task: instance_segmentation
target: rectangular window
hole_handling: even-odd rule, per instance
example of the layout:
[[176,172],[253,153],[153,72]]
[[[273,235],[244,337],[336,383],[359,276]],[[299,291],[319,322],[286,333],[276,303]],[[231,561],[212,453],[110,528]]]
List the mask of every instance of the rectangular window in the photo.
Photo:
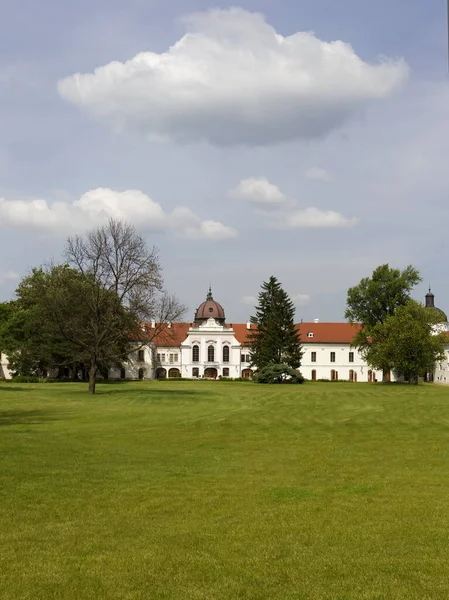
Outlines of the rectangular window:
[[311,352],[311,362],[316,362],[316,358],[317,358],[316,352]]
[[354,352],[349,352],[349,362],[352,363],[354,362]]
[[161,361],[161,355],[159,352],[157,355],[157,362],[160,363]]
[[242,354],[241,356],[241,360],[242,364],[244,362],[246,362],[246,356]]
[[139,350],[138,353],[138,361],[140,362],[144,362],[145,357],[144,354],[144,350]]
[[161,356],[161,362],[165,362],[165,355],[166,357],[165,353],[162,353]]
[[170,364],[173,364],[174,359],[174,355],[172,354],[169,355],[169,360]]
[[229,377],[229,368],[223,368],[223,377]]
[[330,362],[335,362],[335,358],[336,358],[335,352],[331,352],[330,355]]
[[174,362],[177,363],[178,361],[178,354],[174,354]]

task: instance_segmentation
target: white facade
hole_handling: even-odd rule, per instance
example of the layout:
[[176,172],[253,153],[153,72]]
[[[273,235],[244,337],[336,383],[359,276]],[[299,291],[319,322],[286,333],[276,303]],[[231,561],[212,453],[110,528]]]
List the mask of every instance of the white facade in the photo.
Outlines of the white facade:
[[10,370],[9,372],[9,367],[8,360],[5,354],[1,352],[0,353],[0,379],[11,379],[12,376]]
[[189,328],[186,339],[181,346],[181,372],[183,377],[225,377],[236,378],[241,377],[241,353],[242,347],[235,337],[233,328],[219,324],[211,317],[204,323],[196,327]]
[[445,358],[437,363],[434,375],[434,383],[445,385],[449,385],[449,347],[446,347],[445,352]]
[[345,380],[357,382],[369,382],[382,381],[382,371],[373,371],[365,362],[359,352],[349,344],[319,343],[303,343],[303,356],[300,371],[305,378],[311,380]]

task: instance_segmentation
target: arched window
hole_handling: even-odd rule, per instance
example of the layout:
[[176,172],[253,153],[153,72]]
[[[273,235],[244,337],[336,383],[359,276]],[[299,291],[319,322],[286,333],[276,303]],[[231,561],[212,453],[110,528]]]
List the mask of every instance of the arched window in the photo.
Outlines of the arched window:
[[199,347],[198,345],[194,345],[192,349],[192,362],[199,362]]
[[125,379],[126,377],[126,370],[125,368],[121,368],[120,373],[120,377],[121,379]]
[[373,379],[372,372],[370,369],[368,372],[368,382],[372,382]]
[[354,380],[354,372],[355,371],[351,370],[349,372],[349,379],[352,383]]
[[317,375],[316,370],[312,370],[311,377],[312,375],[312,381],[316,381],[316,377]]
[[335,370],[331,370],[331,381],[335,381],[336,377],[336,372]]
[[230,353],[229,346],[224,346],[223,349],[223,362],[225,363],[229,363]]
[[139,380],[143,380],[144,376],[144,370],[143,368],[139,368],[138,372],[138,376]]
[[208,350],[208,362],[214,362],[215,358],[215,352],[214,347],[213,345],[209,345]]

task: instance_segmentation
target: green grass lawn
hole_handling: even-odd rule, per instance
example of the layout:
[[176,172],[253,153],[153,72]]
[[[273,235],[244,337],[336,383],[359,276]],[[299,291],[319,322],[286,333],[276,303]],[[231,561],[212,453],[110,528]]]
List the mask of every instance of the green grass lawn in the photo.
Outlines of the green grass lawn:
[[73,599],[294,600],[420,600],[449,598],[449,391],[448,387],[310,383],[302,386],[264,386],[210,382],[138,382],[99,385],[96,397],[88,397],[85,384],[0,384],[0,599]]

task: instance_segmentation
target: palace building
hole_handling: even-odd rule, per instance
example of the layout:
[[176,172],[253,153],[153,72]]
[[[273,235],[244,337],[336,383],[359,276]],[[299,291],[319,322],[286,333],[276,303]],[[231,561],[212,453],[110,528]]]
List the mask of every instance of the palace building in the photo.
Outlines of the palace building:
[[[196,310],[193,322],[167,324],[165,328],[154,336],[149,335],[153,342],[144,351],[140,350],[140,361],[130,360],[126,369],[122,369],[121,376],[128,378],[253,378],[248,341],[248,335],[254,326],[250,323],[227,323],[224,308],[214,299],[210,288],[206,298]],[[346,380],[354,382],[374,382],[382,380],[382,372],[370,369],[357,349],[350,346],[360,326],[344,322],[321,322],[317,319],[312,322],[302,322],[297,325],[304,351],[300,370],[305,378],[311,380]],[[438,364],[433,379],[439,383],[449,382],[449,366],[447,361]],[[445,313],[434,306],[434,296],[430,290],[426,297],[426,307],[441,312],[443,322],[447,321]],[[110,375],[117,377],[117,372]],[[150,325],[155,328],[155,322]]]
[[[196,309],[193,323],[167,323],[162,326],[153,322],[146,325],[144,335],[149,341],[138,348],[120,368],[110,369],[107,376],[111,379],[200,378],[253,378],[248,341],[248,335],[254,326],[250,323],[227,323],[224,308],[214,299],[210,288],[206,298]],[[382,372],[370,369],[356,348],[351,345],[359,326],[344,322],[321,322],[317,319],[312,322],[301,322],[296,326],[300,334],[303,348],[303,356],[300,371],[307,380],[345,380],[355,382],[374,382],[382,380]],[[438,363],[434,373],[428,377],[437,383],[449,383],[449,336],[445,360]],[[426,308],[440,312],[442,325],[437,330],[447,330],[447,318],[443,311],[435,307],[433,294],[430,290],[426,297]],[[0,378],[11,379],[6,355],[0,353]]]

